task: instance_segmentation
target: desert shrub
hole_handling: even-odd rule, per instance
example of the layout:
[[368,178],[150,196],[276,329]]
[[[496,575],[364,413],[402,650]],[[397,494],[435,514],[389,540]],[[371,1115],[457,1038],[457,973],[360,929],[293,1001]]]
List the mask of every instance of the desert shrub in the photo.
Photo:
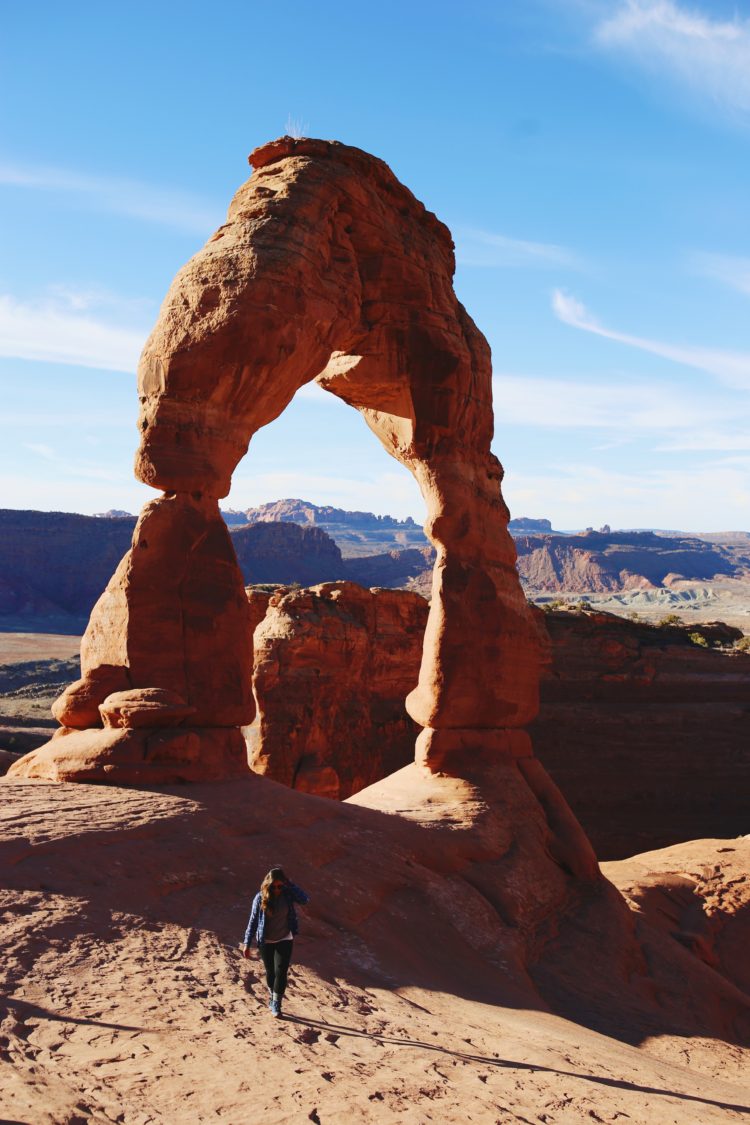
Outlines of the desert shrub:
[[688,635],[689,640],[695,645],[706,648],[710,647],[708,640],[699,632],[693,632]]
[[551,612],[565,608],[566,603],[560,599],[555,599],[555,600],[545,603],[541,607],[544,612]]
[[672,626],[677,626],[682,625],[682,619],[676,614],[672,613],[663,617],[658,623],[659,627]]
[[746,635],[735,642],[734,646],[735,650],[746,653],[750,653],[750,635]]

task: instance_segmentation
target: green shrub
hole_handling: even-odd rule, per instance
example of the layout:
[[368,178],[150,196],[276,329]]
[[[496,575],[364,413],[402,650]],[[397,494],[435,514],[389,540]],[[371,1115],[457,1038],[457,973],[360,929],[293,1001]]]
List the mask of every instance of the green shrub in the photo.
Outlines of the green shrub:
[[658,623],[659,627],[672,626],[678,626],[683,624],[681,618],[676,614],[672,613],[663,617]]
[[555,600],[545,603],[541,607],[544,612],[551,612],[565,608],[566,603],[560,599],[555,599]]
[[746,635],[735,642],[734,646],[735,650],[746,653],[750,653],[750,635]]
[[693,632],[688,635],[690,642],[700,647],[709,648],[710,646],[708,641],[700,632]]

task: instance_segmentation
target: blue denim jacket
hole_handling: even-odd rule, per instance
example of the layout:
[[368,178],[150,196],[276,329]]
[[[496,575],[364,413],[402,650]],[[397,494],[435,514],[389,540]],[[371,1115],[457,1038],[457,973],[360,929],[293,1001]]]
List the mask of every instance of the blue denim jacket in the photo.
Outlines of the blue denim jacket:
[[[250,916],[245,933],[243,944],[248,946],[257,935],[257,945],[262,945],[265,925],[265,913],[261,908],[261,895],[259,891],[254,897]],[[309,896],[293,883],[288,882],[281,892],[288,906],[288,930],[295,936],[298,932],[299,926],[294,902],[304,905],[309,901]]]

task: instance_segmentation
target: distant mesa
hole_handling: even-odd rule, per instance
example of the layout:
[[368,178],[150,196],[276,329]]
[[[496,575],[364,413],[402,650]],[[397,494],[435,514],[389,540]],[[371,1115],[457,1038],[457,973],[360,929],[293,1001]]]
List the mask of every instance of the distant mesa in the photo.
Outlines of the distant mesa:
[[107,511],[99,513],[94,513],[94,518],[108,518],[112,519],[117,518],[134,518],[133,513],[124,510],[116,509],[111,509]]
[[552,534],[553,532],[551,521],[547,519],[539,518],[520,517],[509,521],[508,527],[511,534],[517,534],[525,532],[548,533]]

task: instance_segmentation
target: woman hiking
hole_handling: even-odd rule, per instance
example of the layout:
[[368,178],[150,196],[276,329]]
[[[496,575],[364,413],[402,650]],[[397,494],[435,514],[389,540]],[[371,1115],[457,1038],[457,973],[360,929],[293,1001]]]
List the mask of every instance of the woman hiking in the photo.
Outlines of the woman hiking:
[[281,1003],[286,989],[288,970],[292,954],[293,940],[298,931],[298,923],[295,903],[303,905],[309,901],[307,894],[288,879],[281,867],[275,866],[264,877],[259,892],[255,895],[250,916],[243,941],[240,947],[245,958],[249,958],[251,942],[255,936],[264,965],[269,993],[269,1007],[274,1017],[281,1017]]

